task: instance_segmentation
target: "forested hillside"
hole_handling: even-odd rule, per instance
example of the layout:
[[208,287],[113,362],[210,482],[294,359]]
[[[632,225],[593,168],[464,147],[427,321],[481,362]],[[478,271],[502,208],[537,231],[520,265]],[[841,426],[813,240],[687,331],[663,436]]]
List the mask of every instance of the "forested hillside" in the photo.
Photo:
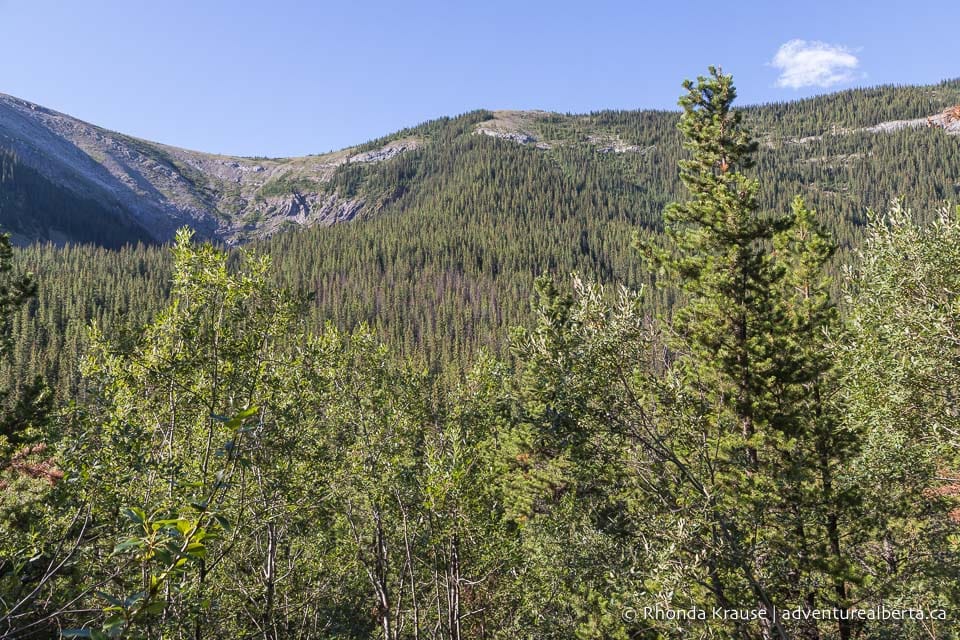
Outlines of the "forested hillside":
[[[960,393],[960,208],[939,206],[957,186],[957,143],[940,125],[856,131],[895,108],[910,118],[957,85],[855,92],[801,103],[737,111],[732,78],[714,70],[683,88],[682,113],[612,113],[538,121],[536,133],[507,130],[530,122],[481,112],[425,125],[414,133],[432,142],[363,169],[345,163],[332,178],[339,192],[381,193],[382,210],[369,220],[275,237],[237,250],[213,246],[184,228],[168,247],[29,246],[16,251],[0,240],[0,583],[0,638],[36,638],[341,638],[390,640],[707,638],[826,640],[960,638],[960,420],[954,404]],[[576,142],[599,126],[620,145],[645,131],[646,152],[604,151]],[[820,110],[832,112],[834,133],[822,133]]]
[[[312,299],[308,313],[311,327],[329,321],[347,331],[364,322],[396,349],[422,358],[435,371],[446,363],[471,361],[480,345],[499,353],[509,327],[527,322],[534,276],[543,272],[564,276],[573,271],[604,281],[638,287],[650,278],[630,246],[634,233],[659,235],[663,207],[682,193],[675,169],[682,155],[676,113],[643,111],[603,112],[576,117],[540,112],[477,112],[424,124],[360,146],[352,152],[359,155],[414,138],[424,143],[380,162],[346,162],[334,167],[321,189],[341,200],[362,199],[368,212],[352,222],[281,233],[249,246],[275,258],[271,281]],[[837,262],[849,261],[849,250],[860,241],[868,209],[885,210],[895,196],[903,196],[921,219],[960,193],[960,139],[940,126],[928,126],[926,118],[960,102],[960,81],[927,87],[888,87],[849,91],[802,101],[746,108],[743,115],[758,137],[757,173],[761,180],[761,209],[784,212],[795,194],[802,195],[840,245]],[[61,249],[36,244],[17,251],[18,266],[35,272],[41,285],[39,298],[21,311],[12,328],[19,346],[14,364],[0,379],[14,386],[40,372],[50,376],[61,400],[78,392],[78,364],[87,324],[96,319],[107,332],[120,329],[116,320],[142,322],[164,304],[170,270],[169,251],[148,245],[111,252],[84,245]],[[97,226],[84,222],[82,239],[110,230],[114,242],[135,239],[105,218]],[[669,294],[645,288],[645,307],[653,312],[671,302]],[[24,181],[5,182],[3,194],[15,193]],[[528,135],[527,143],[501,135]],[[282,189],[302,188],[288,181]],[[69,209],[83,221],[83,211]]]
[[0,146],[0,228],[22,241],[31,239],[43,242],[66,243],[88,243],[111,248],[120,248],[126,244],[151,240],[151,236],[144,230],[124,217],[118,207],[101,204],[72,192],[48,180],[18,160],[16,155]]

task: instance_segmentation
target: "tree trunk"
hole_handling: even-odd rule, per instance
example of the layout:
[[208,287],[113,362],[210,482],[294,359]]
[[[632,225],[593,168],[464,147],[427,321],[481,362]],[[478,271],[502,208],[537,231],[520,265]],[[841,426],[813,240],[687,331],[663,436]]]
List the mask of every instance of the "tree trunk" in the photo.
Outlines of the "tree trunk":
[[263,617],[264,627],[263,625],[264,640],[277,640],[277,635],[274,616],[274,606],[275,592],[277,539],[276,524],[272,521],[267,524],[268,541],[267,546],[267,552],[264,569],[265,587],[265,603]]
[[[824,503],[827,507],[827,534],[830,547],[830,552],[838,566],[842,566],[842,551],[840,542],[839,519],[833,493],[832,474],[829,457],[830,440],[821,428],[818,432],[818,440],[817,445]],[[842,576],[834,577],[834,590],[837,601],[837,608],[844,610],[848,607],[848,595],[845,581]],[[838,623],[839,640],[850,640],[852,633],[850,620],[840,619]],[[814,389],[814,397],[816,404],[816,414],[819,424],[822,424],[822,402],[820,386],[816,385]]]
[[450,631],[450,640],[461,640],[461,632],[460,623],[461,619],[460,606],[460,577],[459,554],[459,543],[456,535],[451,539],[447,576],[448,604],[448,623]]
[[390,608],[390,600],[388,584],[388,565],[387,546],[382,521],[378,511],[375,515],[376,527],[376,546],[375,561],[376,593],[378,600],[378,614],[380,618],[384,640],[393,640],[393,635]]

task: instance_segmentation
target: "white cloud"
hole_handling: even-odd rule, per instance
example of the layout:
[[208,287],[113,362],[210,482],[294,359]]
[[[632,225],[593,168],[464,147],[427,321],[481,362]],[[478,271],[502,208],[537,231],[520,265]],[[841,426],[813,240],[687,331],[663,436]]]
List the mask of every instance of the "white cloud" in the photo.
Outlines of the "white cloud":
[[856,76],[855,71],[859,65],[859,60],[850,49],[841,45],[834,45],[818,41],[810,41],[795,39],[782,44],[770,64],[782,72],[776,82],[776,86],[797,89],[810,86],[827,87],[853,80]]

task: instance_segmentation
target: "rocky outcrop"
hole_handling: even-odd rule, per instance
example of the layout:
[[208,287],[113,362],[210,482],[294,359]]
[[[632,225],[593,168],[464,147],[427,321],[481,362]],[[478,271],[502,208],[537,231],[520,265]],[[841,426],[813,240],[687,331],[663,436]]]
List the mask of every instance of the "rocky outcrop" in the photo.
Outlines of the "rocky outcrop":
[[865,128],[864,131],[886,133],[909,128],[932,127],[940,128],[951,134],[960,134],[960,105],[925,118],[884,122],[874,126]]
[[367,200],[361,197],[344,198],[336,194],[303,194],[295,193],[285,196],[274,196],[257,203],[257,207],[248,211],[244,219],[236,221],[230,227],[222,228],[218,237],[228,245],[237,245],[252,239],[271,235],[279,231],[293,227],[327,226],[350,221],[362,214]]
[[637,153],[641,154],[655,150],[655,145],[645,146],[627,144],[618,138],[611,136],[605,136],[589,135],[586,139],[588,143],[596,146],[599,153]]
[[536,138],[530,134],[522,131],[509,131],[497,129],[493,129],[484,127],[478,127],[474,133],[507,140],[520,144],[532,144],[537,142]]
[[826,134],[809,136],[797,138],[789,138],[784,141],[790,144],[805,144],[823,139],[824,135],[838,136],[864,132],[871,133],[890,133],[906,129],[912,129],[929,127],[944,129],[948,134],[960,135],[960,106],[956,106],[933,115],[921,118],[887,121],[867,127],[857,128],[848,128],[834,127]]
[[942,128],[952,134],[960,134],[960,104],[929,118],[928,119],[928,126],[936,126]]
[[[418,147],[422,141],[410,138],[392,141],[379,148],[358,153],[348,151],[298,158],[244,158],[203,153],[146,141],[113,132],[11,96],[0,94],[0,146],[13,150],[20,162],[71,192],[122,212],[159,242],[171,238],[178,226],[191,225],[203,237],[214,238],[230,243],[266,235],[286,224],[331,224],[355,217],[365,204],[362,198],[343,200],[329,194],[323,186],[343,163],[384,163]],[[287,194],[265,199],[259,195],[266,184],[293,179],[298,188]]]
[[267,200],[265,207],[271,218],[277,218],[280,223],[293,222],[303,226],[314,224],[330,225],[351,220],[359,214],[364,204],[364,198],[351,198],[345,199],[334,193],[321,195],[317,194],[295,194],[285,197],[272,198]]
[[350,156],[346,161],[352,163],[373,163],[387,161],[407,151],[413,150],[419,147],[420,143],[416,140],[407,140],[390,143],[379,149],[365,152]]
[[[379,209],[383,198],[352,189],[350,198],[334,192],[332,180],[345,166],[390,162],[427,144],[426,140],[410,135],[395,138],[375,148],[347,149],[331,153],[295,158],[238,157],[210,154],[159,144],[116,133],[26,101],[0,94],[0,148],[13,150],[19,162],[54,190],[93,204],[88,208],[99,223],[132,228],[137,239],[168,240],[179,226],[190,225],[201,236],[233,244],[265,236],[285,227],[334,224],[358,217],[368,208]],[[649,154],[657,148],[624,141],[621,133],[593,115],[574,116],[540,111],[494,111],[474,123],[473,134],[500,139],[545,152],[570,146],[588,146],[603,154]],[[786,138],[771,132],[762,143],[773,148],[791,144],[803,145],[827,137],[864,133],[881,134],[909,128],[937,127],[951,134],[960,134],[960,106],[927,117],[885,122],[857,129],[832,126],[805,137]],[[32,226],[26,222],[17,227],[19,241],[59,238],[51,222]],[[817,158],[812,161],[842,165],[859,160],[854,155]],[[20,211],[16,221],[31,220],[32,211]]]

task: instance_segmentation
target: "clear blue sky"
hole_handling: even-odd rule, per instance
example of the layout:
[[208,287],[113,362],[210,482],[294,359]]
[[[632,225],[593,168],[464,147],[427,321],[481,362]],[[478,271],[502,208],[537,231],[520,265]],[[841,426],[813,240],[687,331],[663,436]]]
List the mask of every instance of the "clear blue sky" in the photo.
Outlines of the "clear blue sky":
[[702,1],[678,0],[606,2],[455,1],[332,2],[173,0],[84,1],[0,0],[0,90],[125,133],[189,148],[242,155],[299,155],[348,146],[433,118],[483,107],[583,112],[608,108],[674,108],[682,79],[702,73],[708,64],[719,64],[735,76],[742,104],[791,99],[857,85],[929,83],[960,75],[957,45],[960,5],[953,0],[934,3],[813,1]]

